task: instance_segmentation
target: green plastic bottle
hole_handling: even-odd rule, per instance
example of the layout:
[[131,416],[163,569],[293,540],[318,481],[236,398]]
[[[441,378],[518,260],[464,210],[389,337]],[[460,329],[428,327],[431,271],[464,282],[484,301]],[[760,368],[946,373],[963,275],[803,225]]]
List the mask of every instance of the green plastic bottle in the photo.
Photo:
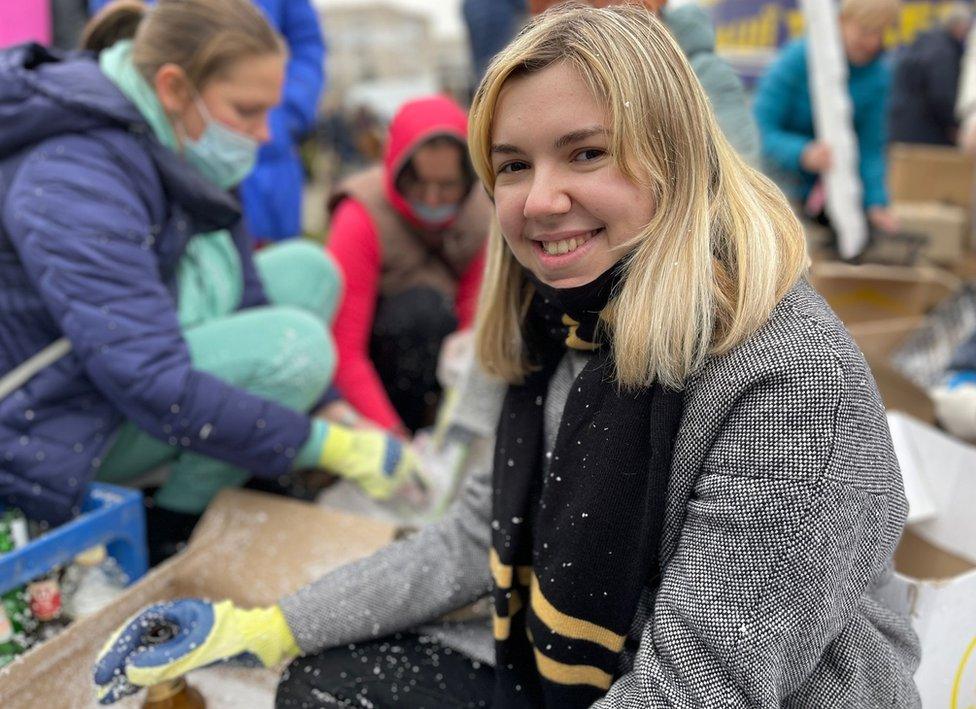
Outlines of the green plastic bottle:
[[[19,655],[28,649],[32,643],[32,631],[34,624],[25,589],[23,586],[8,591],[0,596],[0,668],[10,663]],[[15,509],[9,509],[0,514],[0,555],[10,552],[26,544],[28,540],[27,523],[22,513]]]

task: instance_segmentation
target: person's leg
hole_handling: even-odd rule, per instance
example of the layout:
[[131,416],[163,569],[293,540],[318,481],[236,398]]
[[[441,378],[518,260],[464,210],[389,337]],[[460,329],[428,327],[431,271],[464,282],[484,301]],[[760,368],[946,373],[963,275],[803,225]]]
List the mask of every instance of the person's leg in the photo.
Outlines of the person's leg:
[[286,668],[279,683],[275,705],[277,709],[333,707],[402,707],[409,709],[470,708],[491,706],[494,683],[494,670],[426,637],[405,633],[374,641],[344,646],[297,659]]
[[331,323],[339,303],[343,287],[341,273],[332,259],[321,246],[305,239],[293,239],[266,248],[255,254],[254,261],[270,302],[277,305],[288,305],[303,309],[315,315],[327,323]]
[[[336,360],[335,349],[325,325],[333,310],[342,284],[337,269],[320,247],[297,241],[269,249],[256,259],[259,274],[268,280],[267,296],[274,303],[292,307],[266,307],[235,313],[216,308],[200,289],[181,290],[181,301],[187,301],[202,313],[202,323],[184,331],[194,366],[250,391],[304,412],[317,402],[333,375]],[[225,463],[183,451],[172,442],[157,440],[130,423],[124,423],[100,467],[98,479],[121,484],[162,465],[173,462],[169,480],[156,494],[155,505],[147,509],[151,553],[157,561],[174,552],[177,543],[185,540],[205,506],[221,488],[241,485],[250,475]],[[213,258],[187,262],[186,267],[200,270],[199,278],[187,278],[188,283],[222,276],[240,277],[227,269],[227,261]]]
[[441,293],[432,289],[418,288],[381,299],[377,306],[371,337],[370,356],[393,406],[408,428],[415,431],[432,423],[440,391],[436,376],[436,368],[441,345],[445,337],[456,330],[457,324],[451,301]]
[[[246,311],[201,325],[188,331],[185,335],[195,367],[214,374],[224,380],[296,410],[306,411],[320,398],[332,376],[336,361],[334,349],[320,322],[308,313],[289,307],[270,306]],[[169,479],[156,495],[157,502],[168,509],[198,514],[221,488],[241,485],[250,474],[218,460],[183,451],[174,444],[157,440],[126,422],[100,468],[99,479],[118,483],[137,476],[156,466],[172,461],[173,467]]]
[[[271,306],[247,310],[223,319],[207,323],[185,334],[195,366],[256,394],[298,411],[308,411],[322,395],[332,378],[336,361],[334,348],[320,321],[308,313],[289,306]],[[221,489],[241,486],[251,474],[214,458],[184,452],[174,461],[169,478],[156,494],[156,502],[165,508],[183,512],[200,513]]]

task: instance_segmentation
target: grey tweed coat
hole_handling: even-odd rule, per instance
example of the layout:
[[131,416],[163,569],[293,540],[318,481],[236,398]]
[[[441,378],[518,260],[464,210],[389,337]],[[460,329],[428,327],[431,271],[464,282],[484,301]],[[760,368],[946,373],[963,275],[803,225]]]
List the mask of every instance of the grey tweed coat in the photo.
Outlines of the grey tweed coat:
[[[661,552],[661,585],[655,597],[645,593],[630,633],[637,653],[623,653],[616,682],[597,707],[773,707],[843,709],[920,707],[912,676],[918,664],[918,642],[907,620],[881,601],[908,508],[880,397],[861,353],[825,302],[806,282],[800,282],[779,304],[768,322],[748,341],[726,354],[711,358],[686,386],[684,415],[675,444]],[[490,472],[486,465],[474,471],[459,501],[445,519],[366,559],[336,571],[281,601],[288,623],[305,653],[419,626],[483,596],[491,586],[486,555],[490,537]],[[476,657],[491,659],[491,634],[480,625],[471,633],[444,631],[441,638]]]

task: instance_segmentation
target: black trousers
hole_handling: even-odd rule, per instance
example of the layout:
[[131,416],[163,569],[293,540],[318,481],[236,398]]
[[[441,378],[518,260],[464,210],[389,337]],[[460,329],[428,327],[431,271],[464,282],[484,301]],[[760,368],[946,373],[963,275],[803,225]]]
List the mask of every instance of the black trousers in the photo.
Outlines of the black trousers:
[[424,709],[489,707],[492,701],[494,682],[494,669],[477,662],[427,637],[404,633],[373,641],[344,646],[295,660],[284,671],[277,690],[275,709],[312,709],[338,707],[354,707]]
[[429,288],[414,288],[379,300],[375,313],[370,344],[370,357],[391,402],[408,429],[414,431],[432,424],[441,392],[436,378],[436,370],[440,348],[445,337],[455,331],[458,325],[451,300],[442,293]]

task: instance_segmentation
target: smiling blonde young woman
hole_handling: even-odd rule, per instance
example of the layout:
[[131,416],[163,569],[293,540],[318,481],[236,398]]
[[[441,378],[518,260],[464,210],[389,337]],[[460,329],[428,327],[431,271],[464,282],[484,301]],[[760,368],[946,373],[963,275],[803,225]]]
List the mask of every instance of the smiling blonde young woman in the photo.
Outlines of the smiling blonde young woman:
[[[291,664],[279,687],[277,706],[342,706],[651,707],[916,707],[917,642],[903,608],[890,607],[885,589],[907,508],[879,396],[863,358],[838,320],[802,276],[806,260],[799,230],[782,195],[732,154],[685,59],[661,23],[641,8],[563,6],[534,20],[492,64],[475,98],[469,137],[474,165],[494,203],[497,221],[479,314],[479,350],[483,366],[502,377],[493,462],[475,469],[455,506],[444,519],[362,561],[332,572],[278,604],[304,657]],[[154,658],[128,664],[123,641],[103,654],[104,671],[115,666],[142,684],[188,667]],[[489,593],[492,597],[493,621],[440,625],[436,619]],[[268,651],[243,629],[224,652]],[[209,638],[198,645],[189,667],[213,661]]]
[[[612,245],[617,247],[614,258],[629,254],[628,273],[608,323],[613,333],[620,383],[634,386],[657,379],[678,386],[708,353],[726,352],[765,322],[774,306],[798,279],[808,263],[800,225],[770,181],[744,163],[722,137],[699,83],[668,35],[635,31],[629,18],[638,10],[630,9],[606,13],[615,30],[613,39],[585,20],[573,26],[594,56],[564,57],[567,49],[538,33],[527,34],[498,58],[482,83],[472,109],[470,144],[475,169],[496,201],[499,219],[504,219],[515,176],[496,174],[498,155],[495,115],[511,80],[551,67],[554,86],[572,73],[577,94],[581,81],[603,99],[599,119],[606,131],[600,144],[604,163],[612,161],[616,178],[663,206],[637,225],[627,225]],[[518,332],[525,299],[525,271],[518,267],[517,249],[496,238],[489,245],[478,352],[490,371],[512,380],[526,373]],[[553,120],[577,113],[576,96],[560,96],[557,89],[553,107],[521,105],[518,122],[529,128],[551,111]],[[647,59],[663,54],[674,72],[663,72]],[[685,234],[681,239],[650,238],[659,234]]]

